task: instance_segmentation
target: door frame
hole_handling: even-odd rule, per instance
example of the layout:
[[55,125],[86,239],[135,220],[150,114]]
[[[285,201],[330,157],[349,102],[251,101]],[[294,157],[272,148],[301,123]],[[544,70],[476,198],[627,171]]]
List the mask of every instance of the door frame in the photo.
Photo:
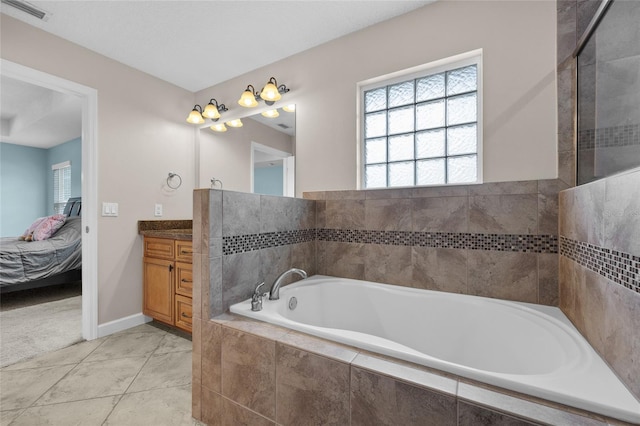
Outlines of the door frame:
[[295,158],[292,154],[253,141],[251,142],[250,163],[250,192],[254,194],[254,171],[255,167],[254,162],[254,153],[258,151],[275,156],[283,160],[283,196],[288,197],[295,197]]
[[98,118],[98,93],[96,89],[86,86],[0,58],[0,66],[4,76],[81,98],[82,104],[82,174],[81,178],[82,204],[82,271],[82,337],[87,340],[92,340],[98,338],[98,278],[97,274],[98,266],[97,224],[98,176],[98,134],[97,130]]

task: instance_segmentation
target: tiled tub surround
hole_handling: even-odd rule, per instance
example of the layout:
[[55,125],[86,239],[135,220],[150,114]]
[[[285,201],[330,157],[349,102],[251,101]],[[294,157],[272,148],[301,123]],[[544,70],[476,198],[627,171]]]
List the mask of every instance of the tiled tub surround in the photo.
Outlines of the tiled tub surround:
[[[621,419],[640,423],[640,402],[636,400],[557,307],[552,307],[442,292],[414,289],[356,280],[317,275],[282,288],[278,301],[265,300],[262,311],[252,312],[250,299],[231,306],[231,312],[356,347],[504,388]],[[297,302],[295,309],[288,309],[287,304],[295,298]]]
[[311,424],[334,425],[466,425],[576,425],[587,426],[622,425],[626,423],[514,393],[434,371],[421,366],[392,359],[269,324],[229,314],[225,314],[203,323],[202,338],[211,344],[202,364],[210,376],[208,388],[202,388],[201,419],[209,425],[300,425]]
[[318,237],[317,246],[317,272],[321,274],[421,288],[551,305],[558,304],[557,267],[557,193],[567,186],[557,179],[448,187],[434,187],[358,191],[306,192],[305,197],[316,200]]
[[560,232],[561,244],[560,267],[560,306],[563,311],[618,375],[631,391],[640,399],[640,291],[640,277],[638,268],[640,263],[640,169],[631,171],[560,192]]

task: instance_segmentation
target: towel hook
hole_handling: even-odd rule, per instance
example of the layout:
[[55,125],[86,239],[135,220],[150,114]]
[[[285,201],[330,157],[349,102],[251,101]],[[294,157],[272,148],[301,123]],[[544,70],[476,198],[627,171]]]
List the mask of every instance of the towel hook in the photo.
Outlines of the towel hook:
[[220,184],[220,188],[222,191],[223,187],[223,184],[221,180],[220,179],[212,178],[211,179],[211,188],[214,189],[215,189],[216,183],[218,183]]
[[[182,178],[178,174],[171,172],[168,173],[167,182],[167,186],[172,189],[176,190],[177,189],[181,186],[182,182]],[[178,179],[178,183],[176,184],[172,184],[173,180],[174,181],[174,177]]]

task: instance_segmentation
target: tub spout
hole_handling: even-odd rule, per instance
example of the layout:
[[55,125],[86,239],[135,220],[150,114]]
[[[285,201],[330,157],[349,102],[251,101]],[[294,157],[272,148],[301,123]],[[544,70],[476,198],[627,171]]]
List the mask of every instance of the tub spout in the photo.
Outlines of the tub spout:
[[279,300],[279,290],[284,278],[294,273],[300,275],[303,279],[307,278],[307,274],[304,270],[296,268],[291,268],[280,275],[275,281],[270,291],[269,300]]

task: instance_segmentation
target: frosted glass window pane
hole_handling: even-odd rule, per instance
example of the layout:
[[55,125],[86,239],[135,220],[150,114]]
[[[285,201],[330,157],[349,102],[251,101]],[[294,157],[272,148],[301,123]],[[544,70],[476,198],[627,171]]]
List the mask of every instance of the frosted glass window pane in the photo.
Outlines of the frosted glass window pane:
[[412,133],[408,135],[403,135],[399,136],[389,137],[389,162],[395,161],[410,160],[414,160],[414,138]]
[[406,186],[414,186],[414,162],[403,162],[401,163],[389,163],[389,187]]
[[473,122],[477,121],[477,108],[476,93],[469,94],[447,99],[447,125],[452,125]]
[[381,165],[374,165],[366,166],[365,173],[365,187],[368,188],[386,187],[387,179],[387,167],[385,163]]
[[441,159],[427,160],[418,161],[416,165],[416,175],[417,185],[424,185],[445,184],[445,161],[442,157]]
[[410,132],[414,131],[414,106],[400,108],[389,110],[389,134],[396,134],[401,133]]
[[475,153],[477,152],[477,137],[476,124],[472,124],[470,125],[466,125],[455,127],[451,127],[447,129],[447,148],[448,152],[447,155],[455,155]]
[[414,103],[414,83],[415,82],[411,81],[406,82],[390,86],[389,89],[389,108],[405,105],[409,104]]
[[451,71],[447,73],[447,97],[452,95],[477,90],[477,72],[476,65],[470,66]]
[[418,80],[416,91],[416,102],[420,102],[437,98],[442,98],[445,94],[445,82],[444,73],[441,73],[426,77]]
[[445,105],[444,100],[430,102],[421,104],[417,106],[416,117],[416,130],[430,129],[432,128],[443,127],[445,123]]
[[382,136],[386,136],[387,129],[386,116],[386,112],[379,112],[381,113],[367,114],[365,116],[365,138],[372,138]]
[[437,129],[435,130],[425,131],[416,133],[416,158],[445,157],[445,133],[444,129]]
[[365,141],[365,163],[367,164],[387,162],[387,151],[386,138],[378,138],[376,139],[370,139]]
[[386,94],[386,87],[381,88],[365,92],[365,112],[371,112],[386,109],[387,105]]
[[468,156],[447,158],[448,164],[448,183],[469,183],[477,181],[477,155],[472,155]]

